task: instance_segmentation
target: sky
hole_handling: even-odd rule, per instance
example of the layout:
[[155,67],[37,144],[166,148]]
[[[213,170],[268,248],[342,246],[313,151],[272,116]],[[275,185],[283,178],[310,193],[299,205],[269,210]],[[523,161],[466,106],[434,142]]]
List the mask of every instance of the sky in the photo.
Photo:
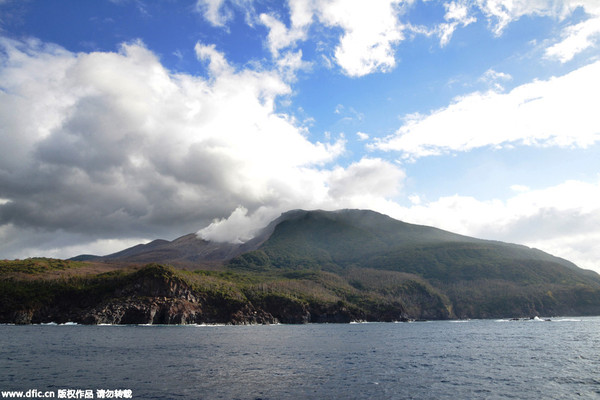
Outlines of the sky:
[[158,238],[170,240],[194,231],[205,240],[243,242],[283,212],[292,209],[371,209],[410,223],[422,224],[476,237],[522,244],[571,260],[581,267],[600,271],[600,8],[599,0],[286,0],[0,0],[0,259],[40,256],[66,258],[81,254],[107,254]]

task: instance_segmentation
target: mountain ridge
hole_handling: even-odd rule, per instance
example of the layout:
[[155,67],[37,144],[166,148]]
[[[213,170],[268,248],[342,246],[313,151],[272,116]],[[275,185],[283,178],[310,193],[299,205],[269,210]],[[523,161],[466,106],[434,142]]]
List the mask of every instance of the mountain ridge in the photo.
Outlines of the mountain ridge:
[[539,315],[600,315],[600,275],[580,268],[568,260],[522,245],[469,237],[432,227],[410,224],[370,210],[346,210],[333,211],[313,210],[292,210],[282,214],[257,233],[254,239],[242,244],[208,242],[191,233],[171,241],[158,240],[95,259],[95,262],[126,266],[136,264],[140,267],[152,261],[194,271],[201,281],[217,282],[235,295],[222,304],[228,310],[234,304],[246,304],[246,310],[258,310],[272,316],[264,320],[316,322],[320,321],[429,319],[525,317]]
[[[538,258],[559,263],[567,268],[595,273],[590,270],[584,270],[568,260],[554,256],[541,250],[522,245],[494,240],[479,239],[429,226],[407,223],[371,210],[344,209],[332,211],[295,209],[283,213],[257,232],[253,238],[243,243],[215,242],[202,239],[194,233],[187,234],[170,241],[159,238],[145,244],[140,244],[103,256],[85,254],[70,258],[70,260],[89,260],[134,263],[143,264],[153,262],[172,264],[178,266],[188,267],[203,266],[204,262],[215,263],[225,263],[246,252],[259,250],[265,243],[273,239],[273,235],[277,229],[282,230],[281,224],[290,224],[310,220],[315,221],[319,220],[334,224],[341,220],[343,224],[337,224],[338,232],[358,228],[371,239],[381,245],[381,249],[370,250],[392,251],[411,246],[418,242],[419,246],[450,242],[463,243],[476,243],[507,248],[516,253],[530,252]],[[328,228],[335,234],[333,225]]]

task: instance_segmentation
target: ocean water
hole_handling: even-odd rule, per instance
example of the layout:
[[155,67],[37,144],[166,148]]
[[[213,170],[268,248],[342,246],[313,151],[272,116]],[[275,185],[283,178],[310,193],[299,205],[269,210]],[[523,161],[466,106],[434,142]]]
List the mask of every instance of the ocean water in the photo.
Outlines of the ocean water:
[[252,326],[84,326],[74,325],[0,326],[0,391],[24,391],[35,389],[57,396],[61,390],[81,390],[94,398],[103,395],[99,391],[131,390],[129,398],[140,399],[547,399],[600,399],[600,318],[555,318],[551,322],[486,320],[400,323],[327,324]]

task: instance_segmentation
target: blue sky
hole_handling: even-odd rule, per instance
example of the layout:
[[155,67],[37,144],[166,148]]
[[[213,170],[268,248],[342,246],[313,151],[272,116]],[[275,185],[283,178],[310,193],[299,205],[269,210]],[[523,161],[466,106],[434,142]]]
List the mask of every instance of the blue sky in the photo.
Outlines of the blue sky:
[[294,208],[369,208],[412,223],[426,224],[473,236],[525,244],[571,260],[583,267],[600,271],[600,118],[600,5],[596,0],[532,1],[487,0],[409,1],[292,0],[286,1],[234,0],[172,0],[32,1],[0,0],[0,258],[38,256],[68,257],[82,253],[106,254],[154,238],[170,239],[194,231],[209,240],[243,241],[281,212]]

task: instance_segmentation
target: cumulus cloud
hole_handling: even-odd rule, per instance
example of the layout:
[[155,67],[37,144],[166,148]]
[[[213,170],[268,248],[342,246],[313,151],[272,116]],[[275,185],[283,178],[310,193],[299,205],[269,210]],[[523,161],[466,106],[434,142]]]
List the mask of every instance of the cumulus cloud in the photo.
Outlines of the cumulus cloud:
[[344,208],[354,208],[371,209],[386,212],[394,208],[393,198],[400,192],[406,174],[397,166],[381,159],[366,157],[344,168],[339,166],[331,169],[304,171],[296,176],[288,188],[280,187],[278,201],[263,205],[251,213],[243,206],[237,207],[228,217],[215,220],[208,226],[198,231],[198,236],[207,240],[235,242],[243,242],[252,237],[256,232],[285,211],[298,208],[334,210]]
[[535,190],[520,186],[514,186],[516,194],[504,201],[496,199],[484,201],[468,196],[446,196],[430,202],[419,202],[410,207],[395,209],[391,215],[415,223],[431,225],[462,234],[489,239],[520,243],[546,251],[574,262],[581,267],[600,271],[600,250],[597,245],[597,240],[600,236],[600,182],[585,182],[572,180],[550,187]]
[[[232,216],[231,223],[205,232],[207,238],[236,241],[247,239],[254,226],[290,208],[337,208],[350,203],[351,195],[340,188],[339,180],[345,170],[332,164],[346,150],[344,137],[325,143],[308,141],[307,132],[291,116],[276,112],[275,99],[290,95],[291,90],[278,70],[234,69],[214,45],[198,43],[195,48],[199,61],[207,64],[208,78],[172,73],[163,67],[158,58],[140,42],[125,43],[117,52],[71,53],[60,47],[33,40],[25,42],[3,39],[0,43],[0,230],[0,254],[4,257],[31,256],[33,251],[64,249],[80,250],[86,242],[92,250],[105,251],[108,247],[129,244],[132,238],[174,237],[206,226],[216,217]],[[359,174],[361,167],[370,169],[361,182],[367,187],[377,178],[377,169],[401,179],[400,169],[386,163],[365,161],[347,173]],[[331,181],[338,187],[337,192],[331,190]],[[26,249],[15,255],[16,248]]]
[[378,71],[388,71],[395,66],[394,45],[404,38],[402,31],[404,27],[398,20],[398,8],[401,0],[390,0],[374,2],[335,0],[316,0],[312,1],[298,0],[290,0],[288,4],[290,9],[290,27],[286,26],[277,16],[269,14],[260,14],[260,22],[270,30],[267,39],[268,46],[273,56],[277,58],[282,49],[295,46],[297,42],[306,40],[310,26],[317,21],[330,28],[340,28],[343,32],[334,51],[334,58],[337,63],[347,75],[355,77],[361,76]]
[[334,56],[336,61],[348,76],[358,77],[378,71],[388,71],[396,65],[394,45],[404,39],[403,26],[398,19],[398,11],[396,7],[400,2],[396,0],[391,0],[374,2],[333,0],[335,1],[322,1],[318,3],[319,19],[327,26],[342,28],[344,32],[335,50]]
[[487,146],[524,145],[572,147],[585,148],[600,140],[600,121],[595,106],[600,88],[600,62],[595,62],[562,76],[543,81],[536,81],[519,86],[507,93],[501,93],[494,91],[476,92],[457,98],[448,106],[425,115],[418,114],[407,116],[405,124],[393,135],[374,142],[370,146],[377,149],[400,151],[407,160],[430,155],[437,155],[450,152],[465,151]]
[[267,14],[260,14],[260,22],[269,29],[267,40],[268,45],[271,52],[274,57],[278,57],[280,50],[294,45],[298,41],[302,39],[306,39],[307,33],[307,29],[311,21],[306,21],[296,22],[296,19],[292,18],[292,25],[289,29],[273,15]]
[[302,60],[302,50],[293,51],[297,42],[307,40],[308,30],[312,22],[314,12],[312,2],[303,0],[289,0],[290,16],[290,26],[289,28],[274,15],[264,13],[259,15],[258,22],[267,27],[269,30],[266,41],[268,47],[275,62],[286,78],[291,81],[295,79],[295,72],[298,70],[306,70],[310,68],[311,63]]
[[390,197],[398,194],[399,184],[405,179],[405,174],[394,165],[379,158],[364,158],[358,162],[353,163],[346,168],[338,168],[332,171],[329,181],[329,193],[336,199],[347,197],[354,197],[360,195],[366,195],[380,197]]

